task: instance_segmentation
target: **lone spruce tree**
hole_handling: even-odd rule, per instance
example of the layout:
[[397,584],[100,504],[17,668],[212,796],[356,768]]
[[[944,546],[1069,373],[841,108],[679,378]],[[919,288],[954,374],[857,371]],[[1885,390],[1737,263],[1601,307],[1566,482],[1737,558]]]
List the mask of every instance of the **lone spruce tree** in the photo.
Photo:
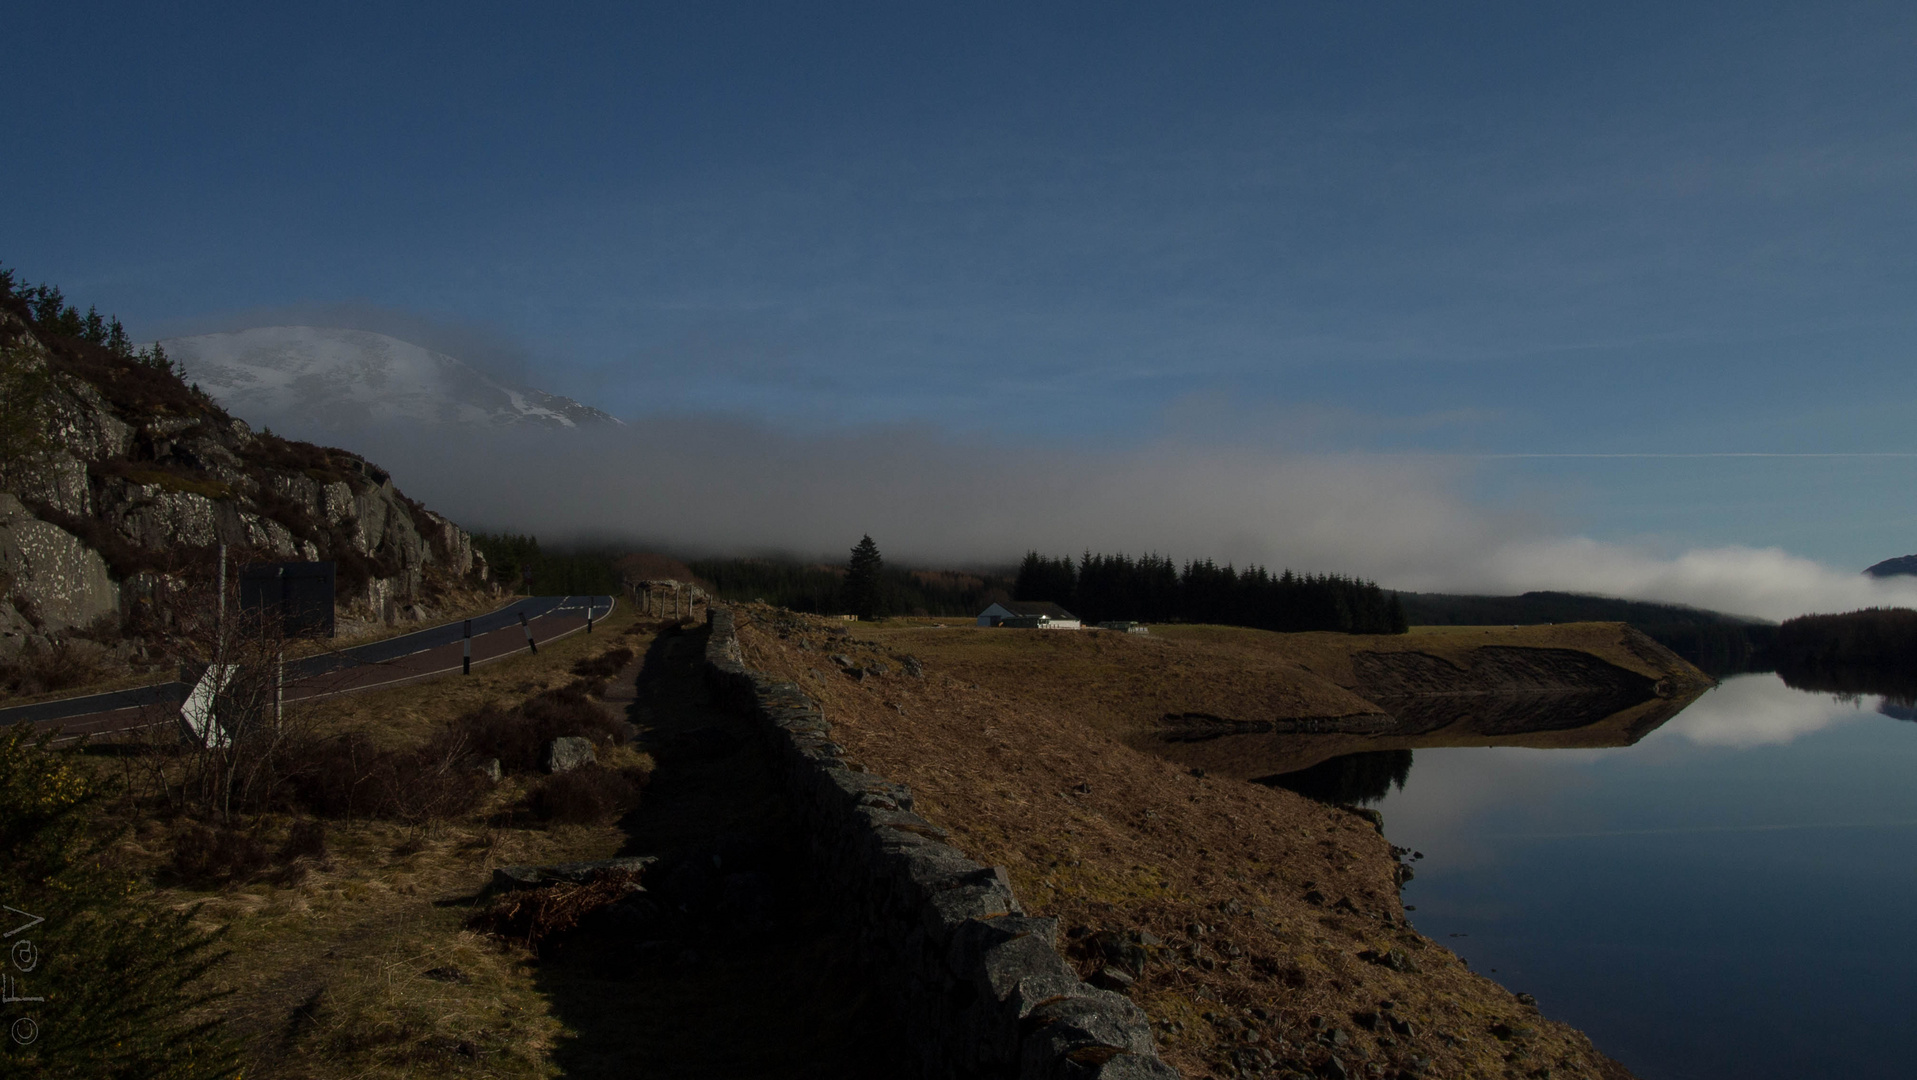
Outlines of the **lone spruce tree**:
[[844,600],[849,611],[862,620],[870,620],[876,617],[880,606],[882,558],[875,543],[869,535],[864,535],[859,543],[852,549],[842,587]]

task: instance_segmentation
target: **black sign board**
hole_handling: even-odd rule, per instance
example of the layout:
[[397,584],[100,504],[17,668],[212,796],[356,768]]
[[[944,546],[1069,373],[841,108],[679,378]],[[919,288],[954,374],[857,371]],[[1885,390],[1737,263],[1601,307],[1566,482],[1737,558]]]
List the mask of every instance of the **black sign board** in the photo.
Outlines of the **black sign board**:
[[240,606],[243,611],[267,611],[278,614],[287,636],[333,637],[335,632],[335,563],[330,561],[246,564],[239,570]]

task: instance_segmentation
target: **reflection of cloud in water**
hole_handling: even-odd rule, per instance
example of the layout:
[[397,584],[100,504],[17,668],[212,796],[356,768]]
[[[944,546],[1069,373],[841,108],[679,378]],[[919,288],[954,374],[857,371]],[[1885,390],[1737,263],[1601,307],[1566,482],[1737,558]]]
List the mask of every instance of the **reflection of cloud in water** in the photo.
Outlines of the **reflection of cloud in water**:
[[1493,850],[1479,839],[1484,818],[1498,812],[1514,814],[1531,826],[1552,813],[1560,795],[1595,782],[1578,767],[1618,752],[1614,750],[1549,750],[1499,747],[1491,748],[1444,748],[1419,751],[1405,789],[1388,794],[1379,807],[1386,816],[1386,830],[1393,843],[1444,850],[1446,867],[1453,869],[1493,861]]
[[[1391,842],[1442,854],[1444,872],[1483,868],[1502,860],[1504,847],[1514,836],[1622,835],[1618,824],[1579,795],[1613,781],[1613,770],[1593,767],[1612,759],[1627,758],[1632,768],[1672,766],[1741,749],[1778,746],[1859,718],[1873,718],[1882,700],[1873,696],[1845,699],[1791,689],[1774,673],[1732,676],[1634,746],[1596,749],[1460,748],[1419,749],[1404,790],[1392,792],[1379,804]],[[1629,821],[1630,831],[1647,831]]]
[[1680,738],[1701,746],[1741,748],[1789,743],[1800,737],[1857,718],[1880,704],[1876,696],[1847,700],[1791,689],[1774,673],[1732,676],[1710,690],[1645,741]]

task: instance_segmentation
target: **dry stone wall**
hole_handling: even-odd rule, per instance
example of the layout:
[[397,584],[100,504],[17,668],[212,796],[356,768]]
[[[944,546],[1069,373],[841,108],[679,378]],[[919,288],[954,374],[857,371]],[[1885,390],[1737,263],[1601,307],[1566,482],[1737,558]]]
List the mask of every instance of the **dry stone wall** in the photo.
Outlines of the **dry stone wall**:
[[754,720],[769,746],[775,769],[810,842],[818,880],[855,934],[868,969],[896,1010],[928,1078],[991,1077],[1026,1080],[1174,1080],[1179,1074],[1157,1057],[1146,1014],[1126,997],[1085,984],[1056,951],[1057,920],[1026,916],[1002,869],[981,866],[944,841],[947,833],[915,813],[909,789],[848,765],[818,704],[794,684],[778,682],[744,665],[732,611],[714,604],[705,658],[705,679],[716,701]]

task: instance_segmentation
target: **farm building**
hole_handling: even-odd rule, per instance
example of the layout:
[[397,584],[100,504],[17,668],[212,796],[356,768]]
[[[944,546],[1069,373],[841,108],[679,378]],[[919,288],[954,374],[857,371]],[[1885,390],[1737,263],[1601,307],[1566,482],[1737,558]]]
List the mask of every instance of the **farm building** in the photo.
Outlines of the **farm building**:
[[1078,618],[1055,603],[1047,602],[1015,602],[1009,601],[992,605],[978,615],[977,626],[984,627],[1059,629],[1079,629],[1082,625]]

